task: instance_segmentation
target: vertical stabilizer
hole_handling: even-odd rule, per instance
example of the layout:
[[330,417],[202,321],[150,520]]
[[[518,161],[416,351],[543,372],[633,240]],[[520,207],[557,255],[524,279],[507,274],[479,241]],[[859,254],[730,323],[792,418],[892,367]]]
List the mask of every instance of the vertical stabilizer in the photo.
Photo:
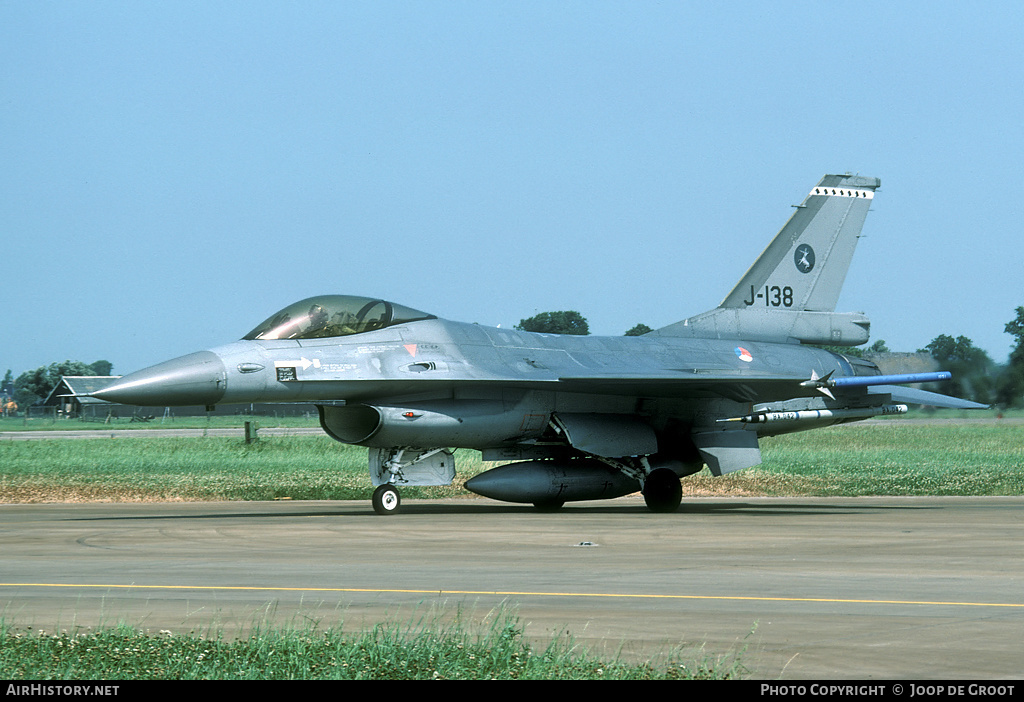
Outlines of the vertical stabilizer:
[[811,192],[718,308],[654,331],[653,335],[760,340],[776,342],[823,344],[854,346],[868,342],[870,322],[864,315],[857,313],[838,313],[834,311],[866,216],[880,183],[878,178],[845,175],[825,175]]
[[726,308],[756,308],[824,312],[834,311],[859,235],[880,180],[861,176],[825,175],[808,196],[719,307]]

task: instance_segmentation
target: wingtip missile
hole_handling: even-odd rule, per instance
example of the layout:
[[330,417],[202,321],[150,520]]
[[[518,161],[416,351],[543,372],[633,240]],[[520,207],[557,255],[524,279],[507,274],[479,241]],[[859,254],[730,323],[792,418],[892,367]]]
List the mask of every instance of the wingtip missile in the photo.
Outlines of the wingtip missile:
[[865,387],[879,385],[897,385],[928,382],[940,382],[952,379],[952,374],[947,371],[867,376],[842,377],[830,381],[830,387]]
[[832,378],[834,371],[821,378],[817,377],[817,373],[812,371],[811,378],[800,383],[801,387],[813,388],[834,399],[831,388],[869,387],[881,385],[898,385],[929,382],[939,382],[949,380],[953,377],[949,371],[865,376],[856,376]]

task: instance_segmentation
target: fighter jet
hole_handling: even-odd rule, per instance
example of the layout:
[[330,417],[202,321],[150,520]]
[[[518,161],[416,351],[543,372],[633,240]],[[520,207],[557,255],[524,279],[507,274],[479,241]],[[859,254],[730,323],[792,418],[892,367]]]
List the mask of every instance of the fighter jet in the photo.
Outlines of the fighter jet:
[[453,449],[479,450],[484,460],[508,462],[469,479],[464,487],[485,497],[555,510],[567,502],[613,498],[640,491],[651,511],[671,512],[681,504],[681,479],[706,467],[717,476],[760,464],[759,438],[908,411],[907,403],[978,409],[984,405],[901,385],[947,379],[945,372],[885,376],[868,360],[811,346],[850,347],[868,342],[870,321],[862,313],[836,313],[835,307],[867,213],[880,186],[879,179],[847,175],[824,175],[718,308],[637,337],[564,336],[532,333],[452,321],[386,300],[330,294],[302,300],[273,314],[238,341],[181,357],[127,375],[91,396],[114,402],[146,406],[213,406],[220,403],[307,403],[317,407],[323,431],[339,442],[368,447],[373,507],[380,515],[399,512],[401,486],[450,485],[456,474]]

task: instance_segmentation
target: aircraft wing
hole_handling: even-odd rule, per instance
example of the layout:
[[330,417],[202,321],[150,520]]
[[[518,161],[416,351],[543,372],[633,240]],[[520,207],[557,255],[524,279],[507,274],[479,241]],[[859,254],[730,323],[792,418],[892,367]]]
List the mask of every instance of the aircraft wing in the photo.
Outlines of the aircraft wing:
[[[597,395],[613,395],[658,398],[723,398],[746,403],[768,403],[803,397],[820,397],[823,392],[840,400],[846,398],[864,400],[866,395],[877,395],[877,402],[884,402],[882,395],[892,396],[890,401],[959,409],[985,409],[986,405],[932,392],[891,384],[901,381],[899,376],[877,376],[877,386],[871,376],[857,378],[857,386],[839,386],[811,381],[802,376],[767,374],[752,375],[747,373],[718,370],[686,370],[649,373],[615,373],[561,376],[556,379],[495,378],[418,380],[414,383],[410,381],[388,380],[373,382],[362,381],[359,386],[339,395],[351,401],[369,401],[376,398],[422,392],[430,388],[450,391],[456,387],[487,386],[504,386]],[[921,375],[907,375],[903,382],[921,382]],[[831,388],[828,392],[821,390],[822,385]]]
[[579,376],[564,376],[559,378],[559,387],[571,392],[672,398],[695,397],[721,397],[742,402],[761,402],[798,397],[815,397],[815,390],[800,386],[807,378],[781,375],[752,375],[718,370],[705,372],[684,371],[651,375],[622,373]]
[[603,374],[583,376],[564,376],[559,378],[559,385],[572,392],[631,395],[671,398],[678,397],[720,397],[743,402],[763,403],[802,397],[818,397],[822,387],[831,387],[837,398],[848,397],[865,397],[861,387],[866,387],[866,395],[891,395],[891,401],[958,409],[987,409],[987,405],[928,391],[891,384],[897,382],[915,383],[923,381],[920,373],[903,376],[877,376],[877,382],[886,384],[874,384],[871,376],[857,377],[857,385],[850,383],[845,387],[827,383],[816,384],[806,378],[782,375],[752,375],[719,371],[684,371],[652,375],[638,374]]

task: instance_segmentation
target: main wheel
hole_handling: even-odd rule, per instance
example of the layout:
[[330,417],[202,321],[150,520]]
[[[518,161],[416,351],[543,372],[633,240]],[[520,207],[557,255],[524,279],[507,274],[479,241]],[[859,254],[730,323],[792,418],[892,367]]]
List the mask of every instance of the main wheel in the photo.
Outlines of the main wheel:
[[391,484],[383,484],[376,488],[372,497],[372,503],[374,511],[378,514],[383,515],[388,515],[398,513],[401,502],[400,494],[397,488]]
[[534,502],[533,505],[538,511],[545,512],[554,512],[560,510],[565,502],[561,500],[554,499],[552,500],[543,500]]
[[651,511],[665,513],[675,511],[681,503],[682,491],[680,480],[674,471],[668,468],[660,468],[653,471],[648,475],[644,485],[643,492],[645,503]]

